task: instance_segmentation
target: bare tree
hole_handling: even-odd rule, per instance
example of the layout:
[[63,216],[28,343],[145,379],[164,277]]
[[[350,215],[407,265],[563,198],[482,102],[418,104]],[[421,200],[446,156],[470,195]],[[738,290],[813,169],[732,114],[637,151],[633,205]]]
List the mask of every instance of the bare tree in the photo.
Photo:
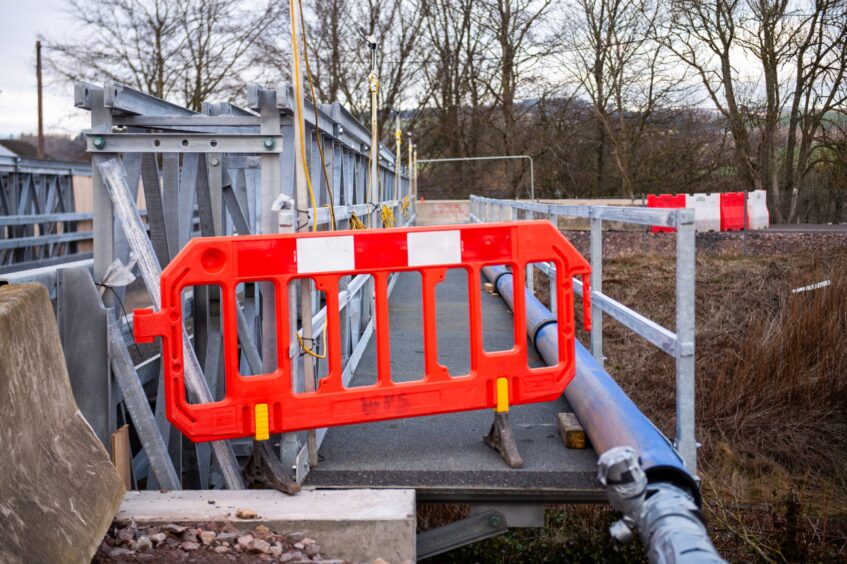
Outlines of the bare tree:
[[633,198],[634,192],[634,162],[636,151],[656,110],[672,105],[685,77],[683,73],[675,72],[666,50],[657,38],[662,15],[660,4],[644,0],[579,0],[564,8],[562,32],[559,39],[561,49],[557,55],[562,62],[568,76],[589,98],[593,106],[597,125],[596,170],[594,194],[599,195],[602,190],[606,139],[610,142],[612,156],[619,175],[621,197]]
[[[518,91],[527,68],[537,62],[543,52],[540,47],[545,42],[539,33],[543,21],[546,16],[553,0],[486,0],[475,3],[482,19],[481,24],[492,36],[494,40],[489,49],[493,63],[492,78],[486,85],[495,105],[500,109],[501,121],[500,126],[493,124],[499,130],[502,141],[502,153],[508,155],[516,154],[515,138],[518,119]],[[513,188],[515,198],[522,196],[520,177],[512,177],[508,182]]]
[[[427,106],[420,114],[416,127],[416,134],[426,154],[431,157],[445,156],[452,157],[480,155],[483,148],[481,126],[489,109],[483,105],[485,79],[482,75],[484,53],[492,38],[482,28],[474,14],[475,1],[471,0],[435,0],[424,5],[425,14],[422,42],[419,51],[426,54],[421,70],[421,80],[417,83],[419,104]],[[436,182],[445,182],[474,189],[480,184],[478,168],[472,163],[443,164],[431,173]]]
[[733,51],[739,47],[739,22],[746,16],[744,0],[677,0],[673,5],[673,20],[666,45],[685,63],[697,73],[713,105],[727,120],[734,142],[736,166],[736,172],[748,186],[761,187],[758,172],[758,163],[755,157],[746,122],[746,111],[738,96],[737,71],[733,68],[732,59]]
[[469,149],[468,142],[476,148],[476,140],[465,131],[465,114],[470,113],[472,124],[478,121],[478,111],[483,94],[478,68],[487,37],[480,29],[473,17],[473,0],[436,0],[426,6],[425,50],[432,55],[423,69],[425,99],[436,111],[438,118],[435,122],[444,143],[443,152],[437,145],[429,148],[453,156],[461,156]]
[[249,10],[229,0],[177,0],[179,21],[184,47],[178,51],[176,63],[181,66],[183,83],[182,98],[190,108],[199,111],[203,101],[212,95],[233,94],[243,88],[245,80],[254,66],[253,56],[255,47],[260,44],[264,35],[282,15],[281,2],[270,1],[266,4]]
[[[784,0],[677,0],[674,4],[676,20],[672,29],[675,42],[669,45],[683,61],[697,72],[713,103],[728,121],[734,140],[738,172],[747,186],[768,190],[776,219],[796,220],[796,208],[804,175],[808,172],[817,137],[826,116],[845,101],[841,87],[844,81],[847,32],[847,16],[843,0],[816,0],[798,5]],[[755,100],[755,87],[750,100],[740,103],[737,93],[745,87],[744,80],[733,67],[733,58],[747,53],[758,65],[761,73],[764,98],[760,103]],[[789,122],[784,146],[780,147],[780,123],[787,107]],[[792,195],[786,211],[782,195],[784,190],[791,190]]]
[[321,98],[328,101],[338,100],[342,85],[351,81],[349,62],[352,58],[344,55],[355,46],[354,31],[349,21],[350,6],[348,0],[314,0],[312,4],[313,16],[309,28],[312,41],[317,79],[316,87]]
[[109,80],[123,83],[160,98],[168,98],[198,110],[204,98],[213,95],[230,96],[255,74],[252,65],[256,49],[263,35],[281,15],[278,3],[271,0],[262,8],[221,0],[117,0],[107,3],[94,0],[68,0],[67,12],[79,25],[72,38],[52,40],[44,38],[48,70],[57,79],[72,81],[83,80],[94,81]]
[[180,87],[177,79],[180,69],[170,63],[182,46],[179,37],[179,23],[176,17],[178,10],[173,0],[155,0],[151,3],[134,0],[117,0],[109,4],[88,0],[69,0],[66,12],[79,24],[75,39],[66,41],[43,39],[48,71],[55,76],[71,81],[106,79],[121,82],[158,97],[168,97]]
[[365,40],[361,36],[360,30],[375,36],[378,42],[377,55],[377,74],[380,79],[378,125],[385,138],[392,137],[392,132],[386,132],[386,124],[393,120],[393,112],[411,97],[421,63],[417,50],[418,42],[424,19],[421,3],[397,0],[370,0],[366,3],[355,3],[344,0],[313,0],[307,7],[307,31],[311,48],[308,55],[314,63],[317,94],[326,101],[340,101],[361,119],[369,114],[370,97],[367,78],[371,67],[370,51]]
[[797,206],[802,191],[804,178],[819,159],[812,158],[816,144],[827,145],[843,143],[844,136],[828,136],[825,126],[830,118],[844,112],[844,106],[847,101],[847,90],[845,76],[847,69],[847,3],[834,0],[817,0],[814,5],[814,11],[801,22],[791,40],[795,45],[792,59],[794,78],[793,87],[788,93],[790,101],[788,126],[783,167],[783,190],[792,190],[788,213],[789,222],[797,219]]

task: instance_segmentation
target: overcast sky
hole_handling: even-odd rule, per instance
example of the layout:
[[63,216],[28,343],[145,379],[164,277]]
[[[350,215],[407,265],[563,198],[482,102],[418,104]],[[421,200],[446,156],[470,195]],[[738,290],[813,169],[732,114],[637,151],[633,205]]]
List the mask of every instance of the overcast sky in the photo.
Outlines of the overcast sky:
[[[46,36],[61,37],[69,33],[69,20],[62,10],[66,0],[0,0],[2,15],[0,21],[0,137],[25,133],[34,133],[37,129],[37,111],[35,65],[35,41],[39,33]],[[88,119],[87,112],[75,110],[73,106],[73,93],[71,87],[45,84],[44,112],[45,116],[45,132],[75,134],[85,127]]]

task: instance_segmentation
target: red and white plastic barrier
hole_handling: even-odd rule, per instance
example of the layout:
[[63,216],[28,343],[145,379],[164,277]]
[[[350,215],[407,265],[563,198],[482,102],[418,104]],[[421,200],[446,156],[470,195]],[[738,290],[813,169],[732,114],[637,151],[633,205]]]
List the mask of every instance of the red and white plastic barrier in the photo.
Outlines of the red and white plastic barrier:
[[[647,195],[647,206],[653,208],[682,208],[686,207],[686,194],[661,194],[659,195]],[[668,232],[676,232],[675,228],[659,226],[651,226],[651,233]]]
[[767,206],[766,190],[756,190],[749,193],[747,202],[748,220],[748,228],[754,230],[765,229],[769,227],[769,214]]
[[707,232],[714,231],[716,232],[721,230],[721,208],[720,195],[716,193],[700,193],[698,194],[686,194],[685,199],[686,207],[694,209],[695,213],[695,228],[697,232]]
[[[761,230],[769,227],[769,216],[765,189],[749,192],[647,195],[647,207],[656,208],[690,208],[695,210],[695,228],[697,232],[722,231]],[[650,231],[654,233],[676,231],[672,228],[653,226]],[[745,219],[745,197],[747,214]]]

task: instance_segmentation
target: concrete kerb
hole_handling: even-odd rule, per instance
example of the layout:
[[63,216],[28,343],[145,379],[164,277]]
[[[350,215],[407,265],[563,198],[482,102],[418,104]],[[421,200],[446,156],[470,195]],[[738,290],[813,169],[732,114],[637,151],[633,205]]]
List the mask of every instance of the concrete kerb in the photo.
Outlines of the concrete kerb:
[[[238,528],[248,530],[262,524],[279,533],[300,532],[317,540],[324,555],[356,562],[369,562],[378,557],[391,562],[415,561],[416,524],[415,491],[408,489],[365,489],[331,490],[305,489],[295,496],[288,496],[274,490],[230,490],[136,491],[128,492],[115,519],[119,523],[134,523],[148,525],[175,523],[231,522]],[[259,515],[253,519],[237,519],[237,509],[250,509]]]

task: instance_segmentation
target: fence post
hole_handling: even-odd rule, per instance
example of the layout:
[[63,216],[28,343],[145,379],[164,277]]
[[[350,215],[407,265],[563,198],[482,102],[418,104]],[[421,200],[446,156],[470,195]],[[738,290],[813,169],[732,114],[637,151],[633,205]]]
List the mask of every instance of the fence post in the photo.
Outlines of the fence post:
[[[594,208],[592,207],[590,213],[590,261],[592,270],[590,276],[591,292],[602,293],[603,224],[601,219],[594,216]],[[591,349],[593,355],[602,367],[604,364],[602,336],[603,326],[602,312],[598,306],[591,309]]]
[[697,447],[695,435],[695,277],[696,242],[693,209],[681,209],[676,212],[676,254],[677,258],[676,273],[676,332],[677,336],[676,355],[676,429],[675,446],[692,474],[696,476],[697,468],[696,461]]
[[[115,221],[112,201],[101,177],[101,173],[95,163],[92,167],[93,207],[93,278],[96,283],[101,283],[108,268],[114,260],[114,227]],[[112,121],[110,109],[104,106],[104,91],[99,88],[91,88],[92,105],[91,110],[91,120],[92,128],[100,128],[111,129]],[[114,296],[110,292],[106,292],[103,297],[104,304],[108,308],[116,305]],[[106,363],[108,359],[98,359]]]

